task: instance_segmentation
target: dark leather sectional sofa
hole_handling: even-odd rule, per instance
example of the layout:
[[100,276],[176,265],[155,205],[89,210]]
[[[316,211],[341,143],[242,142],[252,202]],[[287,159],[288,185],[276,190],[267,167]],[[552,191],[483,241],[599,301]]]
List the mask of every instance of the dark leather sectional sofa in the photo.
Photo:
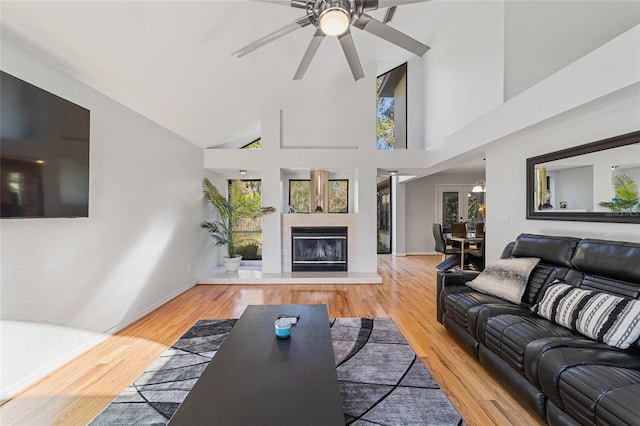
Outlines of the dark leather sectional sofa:
[[464,284],[479,273],[439,272],[437,282],[437,318],[455,339],[524,403],[550,425],[603,424],[640,424],[640,346],[637,339],[626,349],[620,349],[584,336],[536,314],[530,308],[541,300],[546,290],[558,280],[575,287],[636,299],[640,299],[640,244],[635,243],[524,234],[506,247],[501,257],[505,259],[513,257],[538,257],[540,261],[530,274],[520,305],[472,289]]

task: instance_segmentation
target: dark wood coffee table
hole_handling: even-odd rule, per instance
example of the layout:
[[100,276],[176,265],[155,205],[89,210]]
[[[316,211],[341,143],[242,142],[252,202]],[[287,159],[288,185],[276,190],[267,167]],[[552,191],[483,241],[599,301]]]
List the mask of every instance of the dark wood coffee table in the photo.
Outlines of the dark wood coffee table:
[[[170,425],[345,425],[326,305],[250,305],[245,311],[170,421]],[[274,322],[280,314],[301,315],[297,325],[292,327],[291,336],[286,339],[278,339],[274,332]]]

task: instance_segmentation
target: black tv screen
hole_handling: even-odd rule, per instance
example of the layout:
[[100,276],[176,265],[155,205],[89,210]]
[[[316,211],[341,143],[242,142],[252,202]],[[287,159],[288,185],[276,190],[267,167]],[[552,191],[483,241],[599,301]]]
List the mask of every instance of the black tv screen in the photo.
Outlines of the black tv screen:
[[89,187],[89,157],[90,111],[82,107],[1,71],[0,90],[0,117],[1,197],[0,216],[4,218],[31,218],[88,217]]

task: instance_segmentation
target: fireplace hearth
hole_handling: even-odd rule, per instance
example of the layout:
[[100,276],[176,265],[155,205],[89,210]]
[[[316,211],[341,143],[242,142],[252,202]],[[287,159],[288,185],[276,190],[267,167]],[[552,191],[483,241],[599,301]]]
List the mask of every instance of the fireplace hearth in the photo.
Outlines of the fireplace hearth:
[[292,271],[348,271],[348,266],[347,252],[348,232],[348,227],[324,227],[315,226],[311,227],[291,227],[292,253]]

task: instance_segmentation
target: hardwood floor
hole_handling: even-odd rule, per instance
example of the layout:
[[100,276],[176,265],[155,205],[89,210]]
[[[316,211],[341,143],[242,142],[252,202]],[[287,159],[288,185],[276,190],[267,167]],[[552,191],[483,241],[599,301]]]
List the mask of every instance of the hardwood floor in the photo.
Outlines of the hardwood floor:
[[446,331],[435,319],[435,266],[439,261],[439,256],[394,257],[389,255],[379,255],[378,271],[383,278],[383,285],[202,285],[196,286],[54,372],[0,407],[0,424],[8,425],[86,424],[107,405],[197,320],[207,318],[238,318],[248,304],[327,303],[331,317],[391,317],[469,425],[543,425],[536,415],[526,409],[450,337]]

